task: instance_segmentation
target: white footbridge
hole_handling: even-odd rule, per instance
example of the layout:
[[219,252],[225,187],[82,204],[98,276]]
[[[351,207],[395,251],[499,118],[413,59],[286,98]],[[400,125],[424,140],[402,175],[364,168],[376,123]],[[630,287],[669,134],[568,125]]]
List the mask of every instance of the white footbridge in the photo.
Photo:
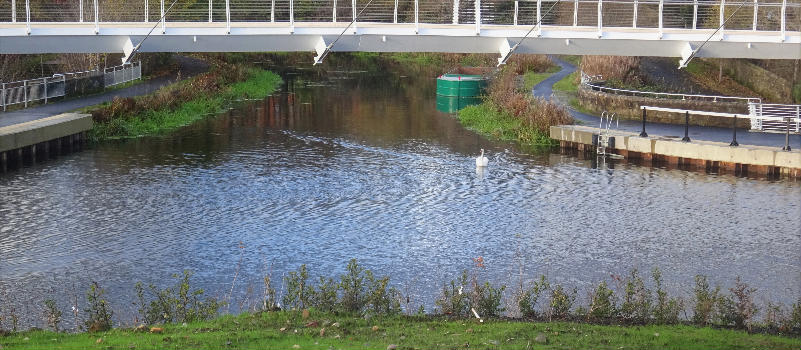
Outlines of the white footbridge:
[[65,53],[123,53],[128,57],[137,46],[136,52],[227,52],[316,51],[320,61],[329,51],[495,53],[505,58],[517,43],[514,53],[680,57],[686,61],[688,57],[751,58],[766,59],[801,59],[801,0],[518,0],[200,0],[125,0],[0,0],[0,54]]

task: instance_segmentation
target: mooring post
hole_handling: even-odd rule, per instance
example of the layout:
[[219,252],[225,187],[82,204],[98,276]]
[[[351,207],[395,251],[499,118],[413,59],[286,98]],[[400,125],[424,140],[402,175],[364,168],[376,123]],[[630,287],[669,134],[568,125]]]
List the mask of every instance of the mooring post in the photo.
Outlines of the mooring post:
[[682,139],[683,142],[689,142],[691,141],[688,135],[689,123],[689,113],[687,110],[685,113],[685,129],[684,136]]
[[791,117],[786,117],[786,130],[785,141],[785,145],[783,148],[784,151],[791,151],[791,147],[789,143],[789,137],[791,121]]
[[640,134],[638,135],[641,137],[648,137],[648,135],[646,132],[646,108],[642,108],[642,130]]
[[737,133],[736,129],[737,123],[737,115],[735,115],[733,119],[733,138],[731,143],[730,144],[731,147],[735,147],[739,146],[739,144],[736,139],[736,135]]

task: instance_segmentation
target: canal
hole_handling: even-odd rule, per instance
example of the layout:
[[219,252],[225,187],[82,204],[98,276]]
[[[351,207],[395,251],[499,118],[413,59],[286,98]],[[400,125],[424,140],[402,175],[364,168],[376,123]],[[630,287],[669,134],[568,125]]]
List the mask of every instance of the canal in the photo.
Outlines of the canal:
[[[28,325],[41,325],[41,300],[54,297],[68,311],[72,295],[82,299],[91,280],[106,288],[119,322],[132,322],[134,282],[162,284],[172,283],[171,275],[188,269],[195,272],[194,284],[224,299],[237,275],[231,312],[260,299],[264,273],[271,271],[274,280],[306,263],[313,277],[341,275],[349,258],[355,258],[379,275],[390,275],[392,284],[430,311],[443,282],[474,266],[472,258],[483,257],[485,266],[479,276],[510,287],[544,274],[552,281],[579,288],[579,302],[586,305],[586,293],[593,285],[636,268],[648,274],[653,267],[661,268],[668,291],[689,298],[695,274],[708,275],[712,283],[728,288],[737,276],[758,289],[756,303],[793,303],[801,294],[801,186],[795,181],[769,181],[623,164],[608,168],[557,151],[524,151],[512,144],[490,141],[462,128],[453,116],[435,111],[435,70],[393,67],[376,69],[300,70],[285,75],[292,98],[282,93],[270,100],[253,101],[167,136],[105,143],[87,150],[0,176],[0,306],[14,304]],[[491,160],[487,171],[476,171],[474,159],[483,147]]]

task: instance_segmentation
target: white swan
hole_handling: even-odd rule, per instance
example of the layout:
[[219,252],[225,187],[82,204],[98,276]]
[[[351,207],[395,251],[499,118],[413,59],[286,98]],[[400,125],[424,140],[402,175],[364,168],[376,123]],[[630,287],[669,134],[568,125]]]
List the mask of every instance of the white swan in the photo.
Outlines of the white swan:
[[484,157],[484,149],[481,149],[481,154],[480,156],[476,158],[476,166],[479,167],[486,167],[488,164],[488,158]]

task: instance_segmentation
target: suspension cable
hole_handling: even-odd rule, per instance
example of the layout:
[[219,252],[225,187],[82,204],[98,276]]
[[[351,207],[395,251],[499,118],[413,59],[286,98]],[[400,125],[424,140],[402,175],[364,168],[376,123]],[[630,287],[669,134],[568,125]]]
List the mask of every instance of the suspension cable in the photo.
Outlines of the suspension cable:
[[359,18],[361,15],[374,0],[369,0],[367,4],[362,8],[349,24],[344,28],[342,32],[331,44],[327,45],[324,51],[316,61],[313,65],[317,65],[323,61],[331,51],[331,50],[336,43]]
[[563,0],[557,0],[548,10],[545,14],[538,19],[537,23],[532,26],[526,34],[526,35],[521,38],[510,50],[505,56],[499,60],[498,67],[506,63],[506,62],[511,55],[521,44],[537,27],[541,27],[541,23],[544,18],[547,17],[557,4],[558,4]]
[[152,33],[159,24],[165,19],[167,15],[173,7],[177,2],[179,0],[174,0],[161,17],[155,24],[148,33],[131,52],[131,53],[123,63],[124,64],[129,63],[134,56],[140,48],[144,41],[147,40]]

